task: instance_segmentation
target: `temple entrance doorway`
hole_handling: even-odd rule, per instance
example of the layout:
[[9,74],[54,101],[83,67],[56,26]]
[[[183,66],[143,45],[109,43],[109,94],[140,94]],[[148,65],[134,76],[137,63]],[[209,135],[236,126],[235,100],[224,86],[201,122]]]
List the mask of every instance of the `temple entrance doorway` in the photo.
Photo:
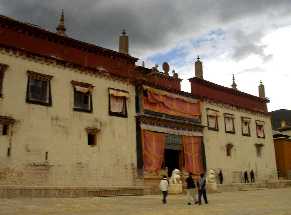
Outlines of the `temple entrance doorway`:
[[173,169],[180,169],[180,151],[178,150],[169,149],[165,149],[165,165],[168,169],[168,176],[171,177]]
[[173,169],[177,169],[181,170],[182,162],[181,163],[182,157],[182,149],[181,136],[172,134],[168,134],[166,137],[165,149],[164,154],[164,166],[168,168],[168,177],[171,177],[172,173]]

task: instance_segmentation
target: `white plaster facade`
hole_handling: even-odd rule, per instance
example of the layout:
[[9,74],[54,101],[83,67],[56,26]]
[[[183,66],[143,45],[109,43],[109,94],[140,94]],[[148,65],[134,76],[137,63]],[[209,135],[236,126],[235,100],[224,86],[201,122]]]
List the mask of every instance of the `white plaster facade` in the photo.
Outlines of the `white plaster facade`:
[[281,133],[286,135],[291,136],[291,128],[290,130],[280,131]]
[[[44,185],[65,186],[129,186],[134,185],[136,172],[136,156],[135,103],[135,87],[126,82],[105,77],[94,75],[44,61],[35,60],[13,54],[7,54],[3,49],[0,53],[0,63],[8,65],[3,82],[3,96],[0,100],[0,115],[13,117],[16,121],[12,128],[9,136],[0,136],[0,184]],[[27,75],[28,70],[53,76],[51,80],[52,107],[26,103]],[[93,113],[77,112],[73,110],[74,95],[71,80],[92,84],[94,88],[92,93],[93,107]],[[108,110],[109,101],[108,88],[113,88],[127,91],[129,95],[127,102],[127,108],[128,118],[123,118],[109,115]],[[101,127],[97,135],[97,144],[93,146],[88,146],[86,127]],[[11,142],[11,155],[7,157],[7,149],[9,145],[9,138]],[[44,160],[47,152],[47,161]]]
[[[273,140],[272,135],[271,119],[269,115],[264,115],[257,112],[252,112],[234,107],[224,104],[207,101],[201,102],[202,119],[202,123],[205,127],[203,131],[203,139],[205,146],[207,169],[214,169],[217,173],[221,169],[224,176],[224,183],[228,184],[231,183],[237,183],[241,182],[241,171],[247,171],[249,173],[252,168],[255,172],[256,180],[266,180],[275,179],[277,174]],[[218,111],[218,131],[209,130],[207,126],[207,109],[209,108]],[[235,133],[225,133],[224,114],[233,114],[234,117]],[[241,117],[245,117],[250,118],[250,136],[242,136]],[[265,138],[257,138],[255,120],[263,121],[264,123]],[[261,156],[257,155],[255,144],[263,144]],[[226,151],[226,144],[232,144],[231,156],[227,156]]]

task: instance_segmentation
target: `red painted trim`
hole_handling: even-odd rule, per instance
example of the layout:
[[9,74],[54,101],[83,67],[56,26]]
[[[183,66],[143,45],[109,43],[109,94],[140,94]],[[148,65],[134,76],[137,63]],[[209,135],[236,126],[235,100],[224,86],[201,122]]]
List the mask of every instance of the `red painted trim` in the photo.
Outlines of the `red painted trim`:
[[267,112],[267,108],[266,103],[270,100],[258,97],[229,88],[218,85],[211,82],[207,81],[197,78],[192,78],[188,80],[190,80],[191,84],[191,91],[192,95],[197,96],[198,98],[211,100],[215,102],[218,102],[249,110],[251,111],[260,112],[266,114]]
[[73,38],[64,37],[39,28],[34,26],[19,22],[0,15],[0,46],[9,47],[7,48],[22,50],[39,56],[43,56],[65,62],[78,65],[82,67],[103,71],[103,70],[109,74],[115,75],[120,77],[129,78],[133,77],[134,73],[136,58],[117,52],[72,39]]

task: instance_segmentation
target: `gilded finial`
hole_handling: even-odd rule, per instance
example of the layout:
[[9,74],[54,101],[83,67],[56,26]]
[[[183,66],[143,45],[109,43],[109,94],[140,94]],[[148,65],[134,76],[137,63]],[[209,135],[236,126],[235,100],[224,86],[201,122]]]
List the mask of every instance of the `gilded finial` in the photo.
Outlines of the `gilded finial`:
[[127,34],[125,29],[122,30],[122,35],[127,35]]
[[59,24],[56,29],[57,30],[57,34],[64,36],[66,35],[65,32],[66,30],[64,22],[64,11],[62,8],[61,16],[59,22]]
[[265,88],[261,79],[260,82],[258,89],[259,89],[259,97],[264,98],[266,98],[265,93]]
[[233,73],[232,78],[233,82],[231,86],[232,86],[233,89],[237,90],[237,84],[235,82],[235,78]]

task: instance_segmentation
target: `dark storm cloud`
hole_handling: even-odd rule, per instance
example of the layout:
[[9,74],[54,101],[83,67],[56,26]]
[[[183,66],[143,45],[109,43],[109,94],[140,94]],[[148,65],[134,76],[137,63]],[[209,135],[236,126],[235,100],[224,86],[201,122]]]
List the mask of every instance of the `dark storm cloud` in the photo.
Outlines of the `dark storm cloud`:
[[[33,23],[48,29],[54,31],[57,24],[61,9],[65,9],[65,20],[68,31],[68,35],[74,38],[93,43],[102,46],[113,49],[117,49],[117,39],[120,32],[124,27],[129,32],[131,43],[131,52],[139,56],[149,51],[162,49],[170,46],[174,46],[179,40],[204,33],[212,29],[232,23],[234,21],[248,17],[263,15],[267,18],[285,16],[291,8],[291,0],[242,0],[238,1],[234,0],[209,0],[199,1],[190,0],[178,1],[162,0],[158,1],[154,0],[135,1],[123,0],[52,0],[48,1],[34,0],[1,0],[0,5],[1,14],[13,17],[21,21]],[[239,58],[244,56],[251,51],[263,56],[262,52],[263,48],[255,43],[261,35],[257,34],[258,38],[254,39],[249,37],[250,35],[242,33],[236,37],[238,42],[244,42],[245,46],[238,46],[234,53],[234,57]]]

